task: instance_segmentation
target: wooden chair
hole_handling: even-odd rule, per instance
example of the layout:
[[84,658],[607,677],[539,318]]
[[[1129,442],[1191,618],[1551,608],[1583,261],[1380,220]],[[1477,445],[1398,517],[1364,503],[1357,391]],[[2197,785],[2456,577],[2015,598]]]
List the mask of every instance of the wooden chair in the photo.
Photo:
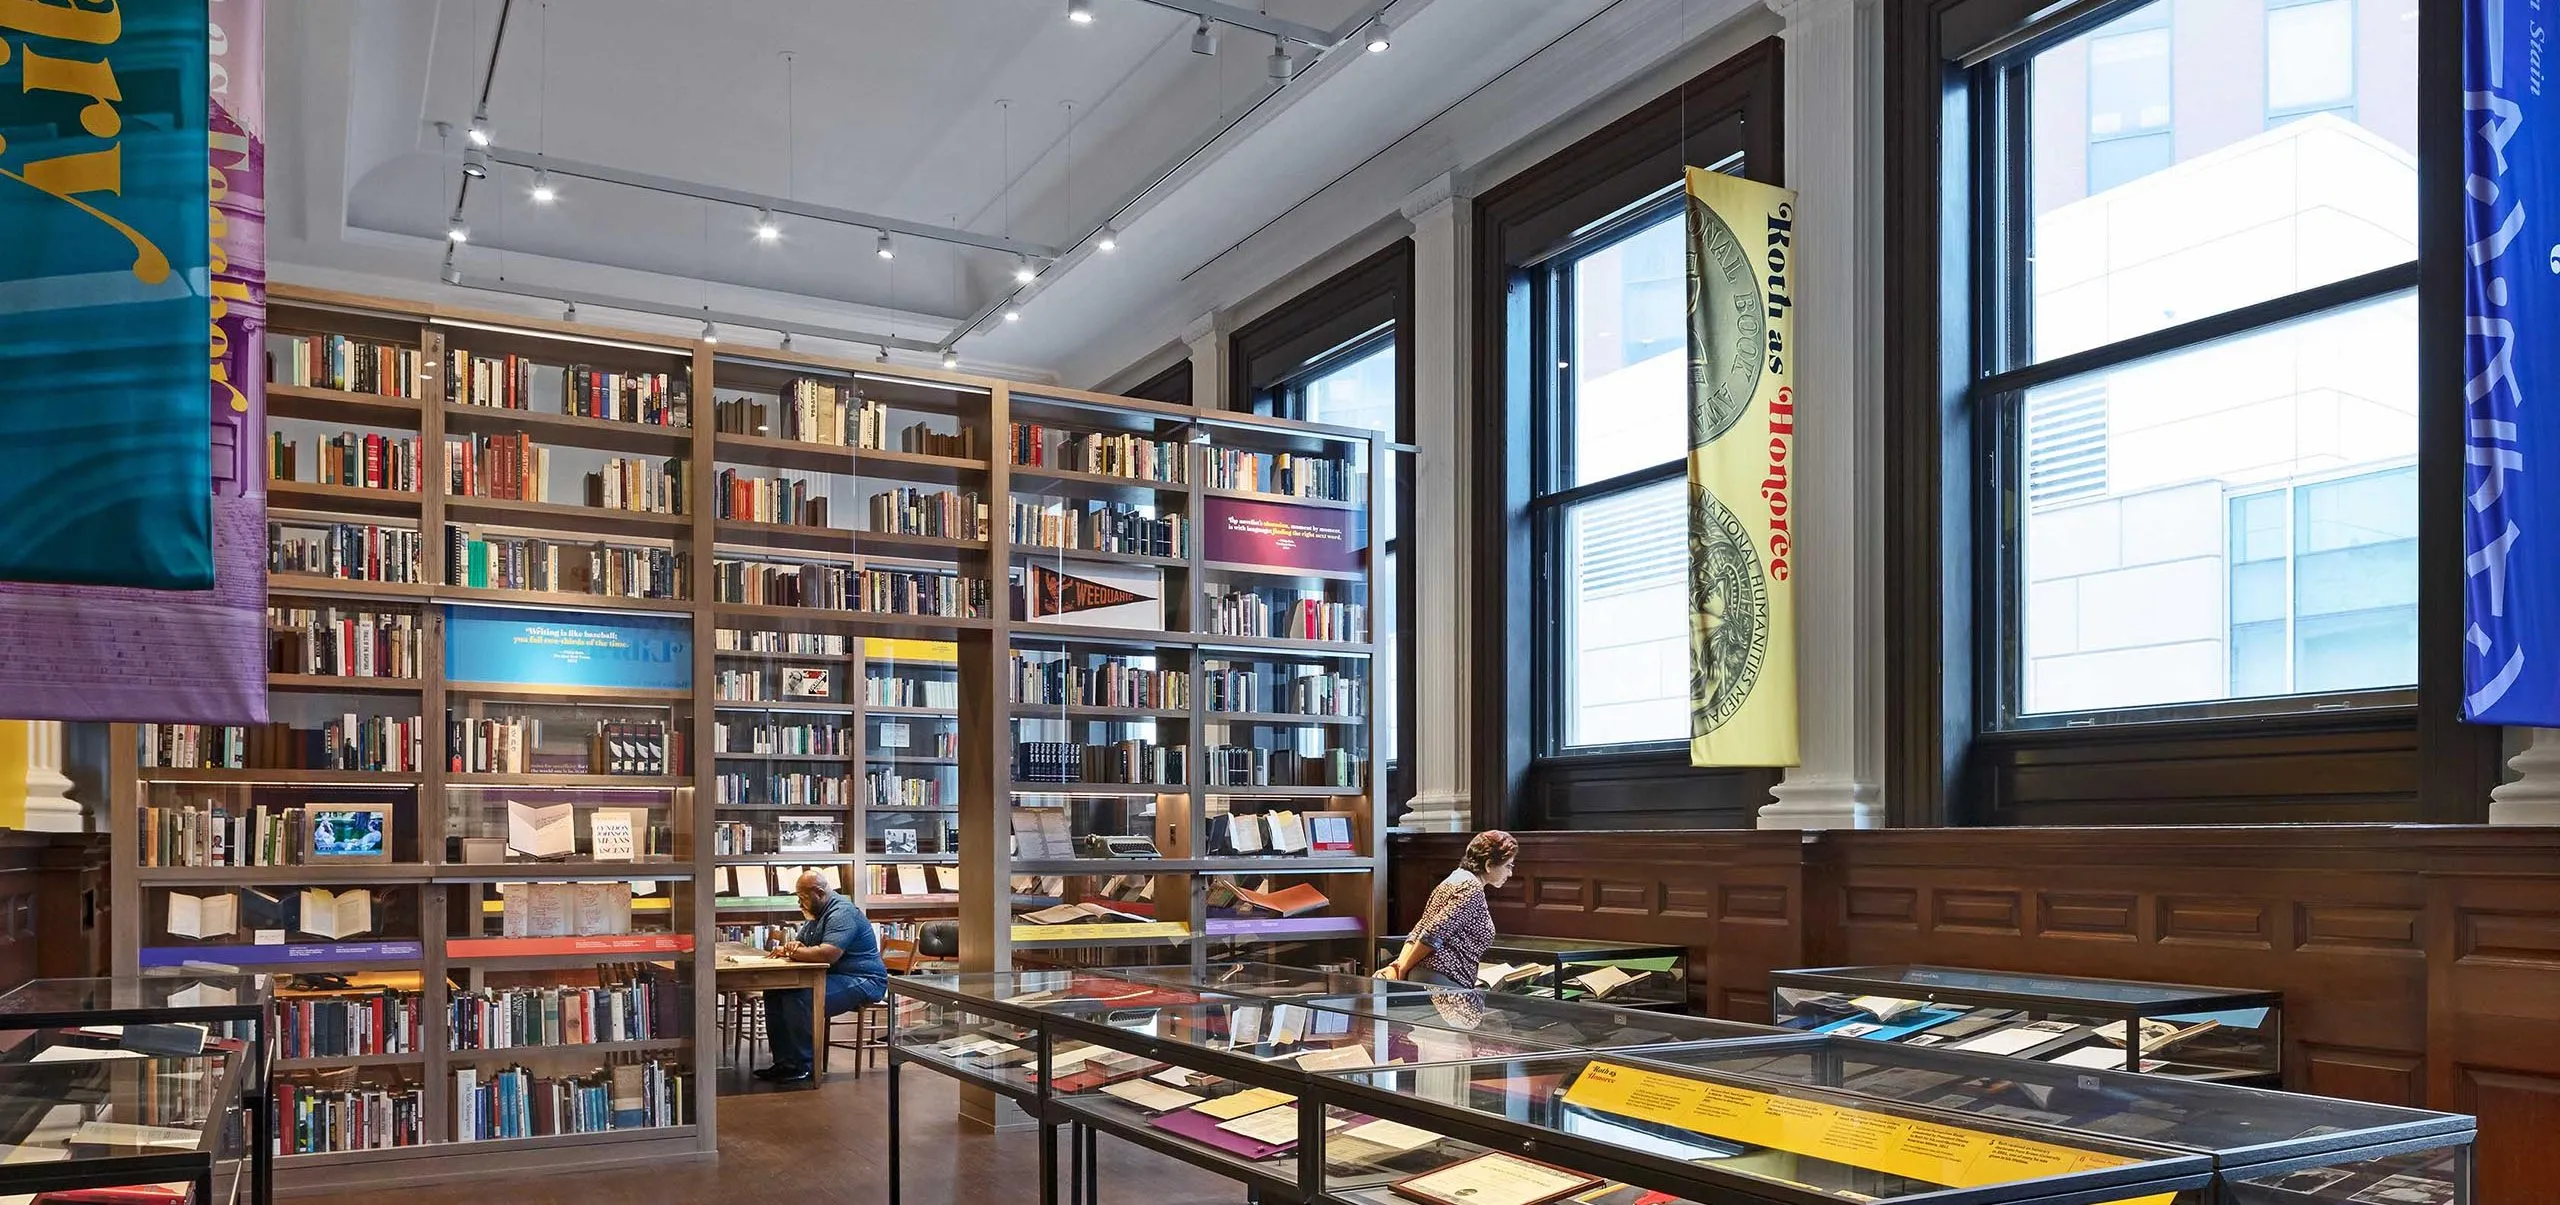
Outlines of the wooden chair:
[[[852,1051],[855,1075],[858,1080],[867,1066],[887,1048],[892,1019],[892,1005],[885,995],[882,1000],[839,1018],[830,1018],[830,1048]],[[918,962],[918,943],[909,939],[885,938],[879,942],[883,964],[891,976],[912,973]],[[852,1032],[850,1041],[835,1038],[837,1024],[851,1022]]]
[[761,991],[719,993],[717,1000],[717,1024],[723,1035],[724,1066],[739,1066],[741,1050],[749,1056],[765,1042],[763,1001]]

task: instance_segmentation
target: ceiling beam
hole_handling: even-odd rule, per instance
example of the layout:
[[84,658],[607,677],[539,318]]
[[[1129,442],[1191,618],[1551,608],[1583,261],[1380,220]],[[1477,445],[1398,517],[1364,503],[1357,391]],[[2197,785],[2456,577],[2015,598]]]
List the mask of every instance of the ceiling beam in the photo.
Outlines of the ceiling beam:
[[618,185],[849,226],[885,231],[895,235],[1051,260],[1061,255],[1060,249],[1033,242],[751,192],[500,147],[491,147],[487,153],[492,161],[522,169]]

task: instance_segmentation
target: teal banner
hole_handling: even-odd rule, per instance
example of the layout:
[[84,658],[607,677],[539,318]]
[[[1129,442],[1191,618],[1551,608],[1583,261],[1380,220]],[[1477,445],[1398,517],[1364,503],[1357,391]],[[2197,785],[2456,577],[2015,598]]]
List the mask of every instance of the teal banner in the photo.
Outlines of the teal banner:
[[214,335],[208,281],[212,199],[208,179],[208,0],[0,0],[0,580],[204,591],[215,584],[210,369],[225,353]]

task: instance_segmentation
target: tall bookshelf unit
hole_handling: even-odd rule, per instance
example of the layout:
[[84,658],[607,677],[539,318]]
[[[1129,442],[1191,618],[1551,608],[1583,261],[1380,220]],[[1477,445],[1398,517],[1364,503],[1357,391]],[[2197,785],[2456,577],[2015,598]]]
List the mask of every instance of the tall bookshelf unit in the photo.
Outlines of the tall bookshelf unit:
[[[1357,959],[1380,930],[1384,854],[1373,680],[1377,445],[1373,434],[938,372],[277,285],[270,295],[270,335],[309,338],[312,360],[280,369],[268,405],[295,479],[270,481],[270,525],[299,560],[271,549],[271,628],[345,620],[375,635],[369,660],[283,636],[269,690],[279,732],[249,734],[240,768],[211,768],[200,741],[130,724],[114,734],[115,939],[122,970],[199,960],[351,977],[354,991],[396,991],[415,1004],[408,1038],[352,1054],[293,1053],[278,1075],[308,1091],[415,1091],[414,1145],[281,1155],[288,1185],[349,1186],[696,1155],[717,1149],[715,943],[798,920],[789,878],[803,866],[832,877],[884,926],[957,918],[963,964]],[[691,639],[684,686],[603,689],[447,678],[454,606],[562,623],[676,625]],[[173,811],[221,807],[229,817],[352,803],[387,808],[387,861],[329,865],[161,865]],[[646,1036],[453,1050],[456,1005],[551,987],[652,993]],[[518,1066],[541,1085],[595,1083],[610,1105],[663,1104],[596,1131],[462,1141],[461,1091]],[[533,900],[585,900],[582,883],[611,905],[629,885],[629,931],[575,940],[514,936]],[[572,806],[577,848],[565,862],[505,853],[509,802]],[[333,940],[302,932],[311,891],[368,892],[372,924]],[[588,734],[604,723],[661,726],[665,765],[605,765]],[[235,930],[198,939],[171,933],[170,895],[235,897]],[[1239,908],[1228,889],[1306,885],[1324,901],[1293,918]],[[1210,520],[1257,528],[1272,558],[1211,559]],[[592,860],[597,814],[634,820],[634,862]],[[1023,914],[1093,902],[1144,923],[1038,925]],[[523,731],[457,770],[448,732]],[[416,532],[416,560],[374,569],[388,532]],[[1114,605],[1124,590],[1140,602],[1052,615],[1032,595]],[[1107,856],[1096,837],[1143,837],[1157,856]],[[333,544],[354,577],[299,569]],[[1325,630],[1232,630],[1243,614]],[[554,580],[507,570],[545,563],[542,544],[566,567]],[[309,768],[343,745],[368,768]],[[473,453],[468,481],[449,472],[449,441]],[[1273,838],[1303,832],[1310,848],[1275,854]],[[283,926],[283,951],[251,939]]]

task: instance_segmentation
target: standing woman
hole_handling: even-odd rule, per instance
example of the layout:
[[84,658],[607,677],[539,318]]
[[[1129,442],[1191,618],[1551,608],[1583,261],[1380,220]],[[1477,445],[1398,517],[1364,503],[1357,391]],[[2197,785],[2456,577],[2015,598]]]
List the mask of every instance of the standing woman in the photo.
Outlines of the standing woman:
[[1496,933],[1485,893],[1510,879],[1518,853],[1518,841],[1505,831],[1489,830],[1472,837],[1458,867],[1431,891],[1422,916],[1393,963],[1379,972],[1378,977],[1456,988],[1476,988],[1478,968]]

